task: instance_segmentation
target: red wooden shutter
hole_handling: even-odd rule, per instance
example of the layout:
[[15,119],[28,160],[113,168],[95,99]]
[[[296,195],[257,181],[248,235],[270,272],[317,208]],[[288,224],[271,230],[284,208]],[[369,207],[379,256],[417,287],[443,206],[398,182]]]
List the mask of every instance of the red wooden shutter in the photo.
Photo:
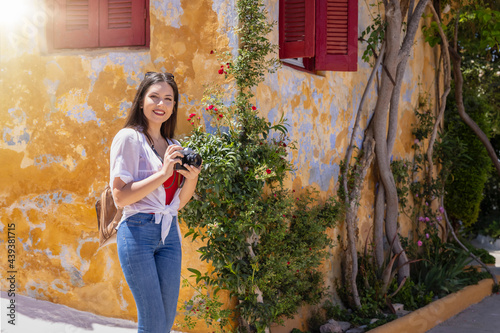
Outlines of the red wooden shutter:
[[358,38],[357,34],[358,22],[358,0],[318,0],[318,5],[316,19],[316,43],[315,70],[353,71],[357,71],[357,52]]
[[100,25],[99,32],[100,36],[99,47],[130,46],[141,46],[146,44],[146,7],[145,0],[101,0],[100,11]]
[[98,29],[99,25],[98,16],[99,12],[98,0],[55,0],[54,5],[53,46],[55,49],[70,48],[89,48],[98,46]]
[[315,19],[315,0],[279,0],[279,43],[280,47],[279,54],[280,59],[314,57],[315,27],[314,23]]

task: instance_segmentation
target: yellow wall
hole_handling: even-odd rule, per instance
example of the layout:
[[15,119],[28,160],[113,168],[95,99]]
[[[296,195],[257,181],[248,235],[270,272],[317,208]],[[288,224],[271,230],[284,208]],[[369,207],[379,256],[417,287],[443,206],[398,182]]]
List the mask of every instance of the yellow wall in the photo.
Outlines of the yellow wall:
[[[192,128],[185,120],[191,112],[201,113],[201,100],[205,83],[222,81],[216,70],[221,67],[209,50],[236,47],[236,35],[228,30],[235,22],[234,3],[220,0],[157,0],[150,3],[151,31],[151,49],[130,49],[72,50],[51,53],[47,51],[45,26],[48,21],[43,0],[17,0],[28,4],[29,11],[16,23],[1,26],[1,68],[0,119],[2,136],[0,142],[0,228],[3,236],[0,251],[2,271],[10,270],[6,261],[8,225],[15,225],[16,253],[14,262],[18,293],[106,316],[136,319],[135,304],[121,272],[115,246],[109,246],[98,251],[97,226],[93,204],[99,192],[107,181],[109,161],[109,146],[114,135],[122,126],[136,88],[146,71],[168,71],[175,74],[181,95],[178,132],[181,138]],[[290,155],[298,171],[290,177],[289,186],[299,191],[309,186],[320,189],[322,198],[334,194],[339,173],[339,163],[344,156],[354,121],[353,117],[371,69],[360,57],[364,46],[360,44],[358,71],[353,73],[328,72],[312,75],[283,66],[277,73],[268,75],[256,90],[256,105],[270,121],[278,121],[283,112],[288,120],[291,139],[298,143],[298,149]],[[393,158],[411,158],[411,124],[415,119],[413,111],[417,104],[419,92],[431,91],[434,78],[434,54],[419,33],[404,81],[400,106],[400,124]],[[364,241],[372,218],[375,185],[369,173],[359,211],[360,222],[360,245]],[[198,260],[197,245],[186,240],[183,245],[184,258],[183,275],[189,276],[188,267],[208,268]],[[339,246],[325,264],[329,285],[340,273]],[[359,29],[363,31],[370,20],[367,6],[360,0]],[[278,19],[278,0],[268,0],[270,18]],[[376,95],[373,91],[364,111],[362,126],[366,124],[367,110],[373,109]],[[194,292],[185,287],[181,292],[181,301],[189,300]],[[304,311],[292,325],[299,326],[308,315]],[[403,225],[403,235],[407,234],[411,228],[407,220]],[[278,40],[277,28],[270,37],[276,44]],[[341,226],[331,236],[344,235]],[[2,278],[2,290],[8,289],[7,282]],[[273,332],[286,331],[277,327]]]

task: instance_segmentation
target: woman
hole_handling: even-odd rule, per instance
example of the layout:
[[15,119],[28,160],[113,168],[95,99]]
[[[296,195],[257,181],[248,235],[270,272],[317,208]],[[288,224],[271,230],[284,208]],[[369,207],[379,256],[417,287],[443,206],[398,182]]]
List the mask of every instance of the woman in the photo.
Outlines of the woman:
[[110,184],[116,205],[123,207],[123,216],[117,230],[117,244],[120,263],[127,282],[135,299],[138,313],[138,332],[159,333],[169,332],[174,322],[180,285],[181,257],[181,235],[177,219],[178,210],[184,207],[193,195],[201,169],[188,165],[182,165],[188,170],[174,170],[175,165],[181,163],[180,159],[182,147],[173,138],[177,119],[178,99],[178,90],[172,74],[149,72],[140,84],[124,128],[118,132],[113,141],[110,154]]

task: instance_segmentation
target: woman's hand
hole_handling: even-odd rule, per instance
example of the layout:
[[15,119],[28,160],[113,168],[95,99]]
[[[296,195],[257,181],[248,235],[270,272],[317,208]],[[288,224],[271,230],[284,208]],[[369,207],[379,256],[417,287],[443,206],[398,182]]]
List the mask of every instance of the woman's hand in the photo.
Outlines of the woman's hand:
[[186,180],[190,180],[197,179],[199,174],[201,171],[202,165],[198,168],[195,167],[190,165],[184,164],[183,163],[183,167],[184,167],[188,170],[177,170],[178,172],[186,178]]
[[178,164],[182,163],[181,158],[182,160],[183,155],[180,151],[184,148],[178,145],[169,145],[166,150],[163,159],[162,173],[165,175],[166,179],[170,178],[173,174],[175,165]]
[[179,173],[185,177],[186,181],[179,195],[180,201],[179,209],[182,209],[189,201],[192,197],[195,191],[198,179],[199,173],[201,172],[202,164],[199,168],[189,165],[182,165],[188,170],[178,170]]

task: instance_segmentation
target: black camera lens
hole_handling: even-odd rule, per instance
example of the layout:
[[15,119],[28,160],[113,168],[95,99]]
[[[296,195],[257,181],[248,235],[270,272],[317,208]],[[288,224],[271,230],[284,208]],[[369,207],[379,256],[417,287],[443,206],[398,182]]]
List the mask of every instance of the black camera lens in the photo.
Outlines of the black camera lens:
[[197,168],[201,166],[202,160],[201,156],[191,149],[189,148],[185,148],[179,152],[184,155],[181,159],[181,164],[176,164],[174,168],[176,170],[188,170],[182,165],[184,164],[193,166]]

